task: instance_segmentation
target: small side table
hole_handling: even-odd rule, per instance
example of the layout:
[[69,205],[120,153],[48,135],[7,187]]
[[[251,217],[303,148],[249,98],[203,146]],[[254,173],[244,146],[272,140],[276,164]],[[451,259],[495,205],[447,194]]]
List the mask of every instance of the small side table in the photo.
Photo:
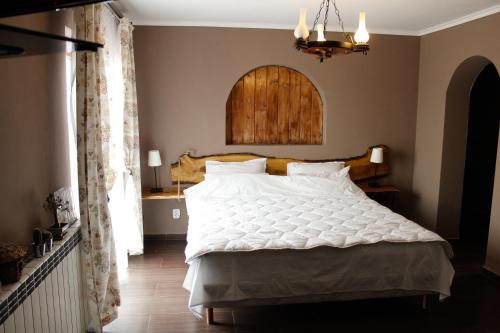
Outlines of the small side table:
[[164,187],[166,188],[162,188],[162,192],[152,193],[150,188],[146,188],[142,190],[142,199],[145,200],[166,200],[183,199],[184,195],[182,191],[183,189],[181,188],[180,196],[178,198],[178,192],[177,187]]
[[400,191],[399,189],[391,185],[381,185],[377,187],[372,187],[367,184],[360,184],[359,187],[366,193],[368,197],[389,208],[394,211],[396,198]]

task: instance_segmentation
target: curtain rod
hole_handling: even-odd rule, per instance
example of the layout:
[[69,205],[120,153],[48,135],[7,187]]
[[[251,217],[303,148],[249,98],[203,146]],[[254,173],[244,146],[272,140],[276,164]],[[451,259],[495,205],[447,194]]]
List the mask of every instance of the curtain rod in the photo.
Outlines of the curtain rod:
[[109,9],[111,13],[115,18],[119,20],[123,18],[124,16],[114,3],[112,1],[110,2],[105,3],[105,6]]

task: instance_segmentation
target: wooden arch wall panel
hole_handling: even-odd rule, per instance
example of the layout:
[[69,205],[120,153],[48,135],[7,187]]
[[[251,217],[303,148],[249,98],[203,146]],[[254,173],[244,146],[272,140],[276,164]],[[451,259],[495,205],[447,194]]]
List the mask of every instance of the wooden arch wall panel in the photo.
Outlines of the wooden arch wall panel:
[[254,69],[238,80],[232,89],[226,105],[226,144],[322,144],[323,138],[323,104],[318,90],[306,76],[295,70],[281,66],[265,66]]

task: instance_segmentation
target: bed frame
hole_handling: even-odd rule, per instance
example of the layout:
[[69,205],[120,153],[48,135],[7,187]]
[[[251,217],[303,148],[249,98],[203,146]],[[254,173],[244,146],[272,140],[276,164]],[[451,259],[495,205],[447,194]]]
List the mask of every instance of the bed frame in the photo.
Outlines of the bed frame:
[[[332,300],[330,301],[350,301],[367,299],[384,298],[407,297],[421,297],[421,308],[424,310],[428,310],[433,304],[437,304],[439,301],[439,294],[435,293],[431,293],[418,291],[398,291],[392,292],[391,291],[375,296],[357,297],[344,299]],[[214,307],[220,308],[229,307],[225,304],[222,306],[205,306],[205,320],[208,325],[215,325],[214,312]],[[234,307],[245,306],[240,304],[237,301],[236,303],[229,304]],[[285,303],[278,303],[281,304],[296,304],[296,302],[287,302]],[[298,302],[301,303],[310,303],[306,301],[307,302]]]
[[[251,153],[238,153],[218,154],[195,157],[187,153],[181,155],[178,162],[171,164],[171,177],[172,183],[177,183],[178,187],[178,191],[180,191],[180,184],[195,184],[203,181],[205,172],[205,161],[212,160],[226,162],[241,162],[263,157],[267,158],[267,165],[266,172],[272,175],[287,175],[287,164],[291,162],[319,162],[344,161],[346,166],[350,166],[350,178],[357,183],[363,183],[378,178],[389,175],[390,171],[389,162],[389,148],[384,145],[377,145],[368,148],[365,154],[358,156],[347,158],[319,160],[309,160],[289,158],[270,157]],[[376,147],[383,147],[384,162],[380,164],[375,164],[370,162],[371,150]],[[420,292],[408,292],[406,296],[422,296],[422,308],[427,310],[429,299],[437,299],[437,294],[428,294]],[[214,324],[214,308],[212,305],[205,307],[205,318],[208,325]]]
[[[378,145],[368,148],[366,153],[360,156],[342,159],[312,160],[305,160],[290,158],[284,158],[264,156],[251,153],[238,153],[218,154],[194,157],[189,154],[184,154],[180,157],[178,162],[171,164],[171,179],[173,183],[188,184],[195,184],[204,180],[205,168],[205,161],[212,160],[226,162],[239,162],[266,157],[267,159],[267,172],[272,175],[287,175],[287,164],[291,162],[319,162],[344,161],[346,165],[350,165],[350,176],[352,180],[358,183],[389,175],[389,148],[384,145]],[[371,150],[376,147],[383,147],[384,155],[384,162],[380,164],[375,164],[370,162]]]

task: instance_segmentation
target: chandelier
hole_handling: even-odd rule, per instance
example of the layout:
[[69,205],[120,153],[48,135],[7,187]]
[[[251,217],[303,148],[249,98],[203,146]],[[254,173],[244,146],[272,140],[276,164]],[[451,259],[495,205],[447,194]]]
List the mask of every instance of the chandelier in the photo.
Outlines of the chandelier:
[[[334,55],[340,55],[349,54],[353,52],[358,52],[366,55],[369,50],[369,35],[366,27],[364,11],[359,13],[359,27],[354,35],[345,32],[343,22],[335,0],[322,0],[319,10],[315,18],[312,31],[316,31],[316,40],[310,40],[310,34],[306,24],[307,8],[300,8],[299,22],[294,31],[295,41],[295,46],[298,50],[308,54],[316,55],[322,63],[325,58],[330,58]],[[326,40],[325,35],[327,27],[330,4],[332,4],[344,37],[343,41],[331,40]],[[323,22],[320,21],[324,10]]]

